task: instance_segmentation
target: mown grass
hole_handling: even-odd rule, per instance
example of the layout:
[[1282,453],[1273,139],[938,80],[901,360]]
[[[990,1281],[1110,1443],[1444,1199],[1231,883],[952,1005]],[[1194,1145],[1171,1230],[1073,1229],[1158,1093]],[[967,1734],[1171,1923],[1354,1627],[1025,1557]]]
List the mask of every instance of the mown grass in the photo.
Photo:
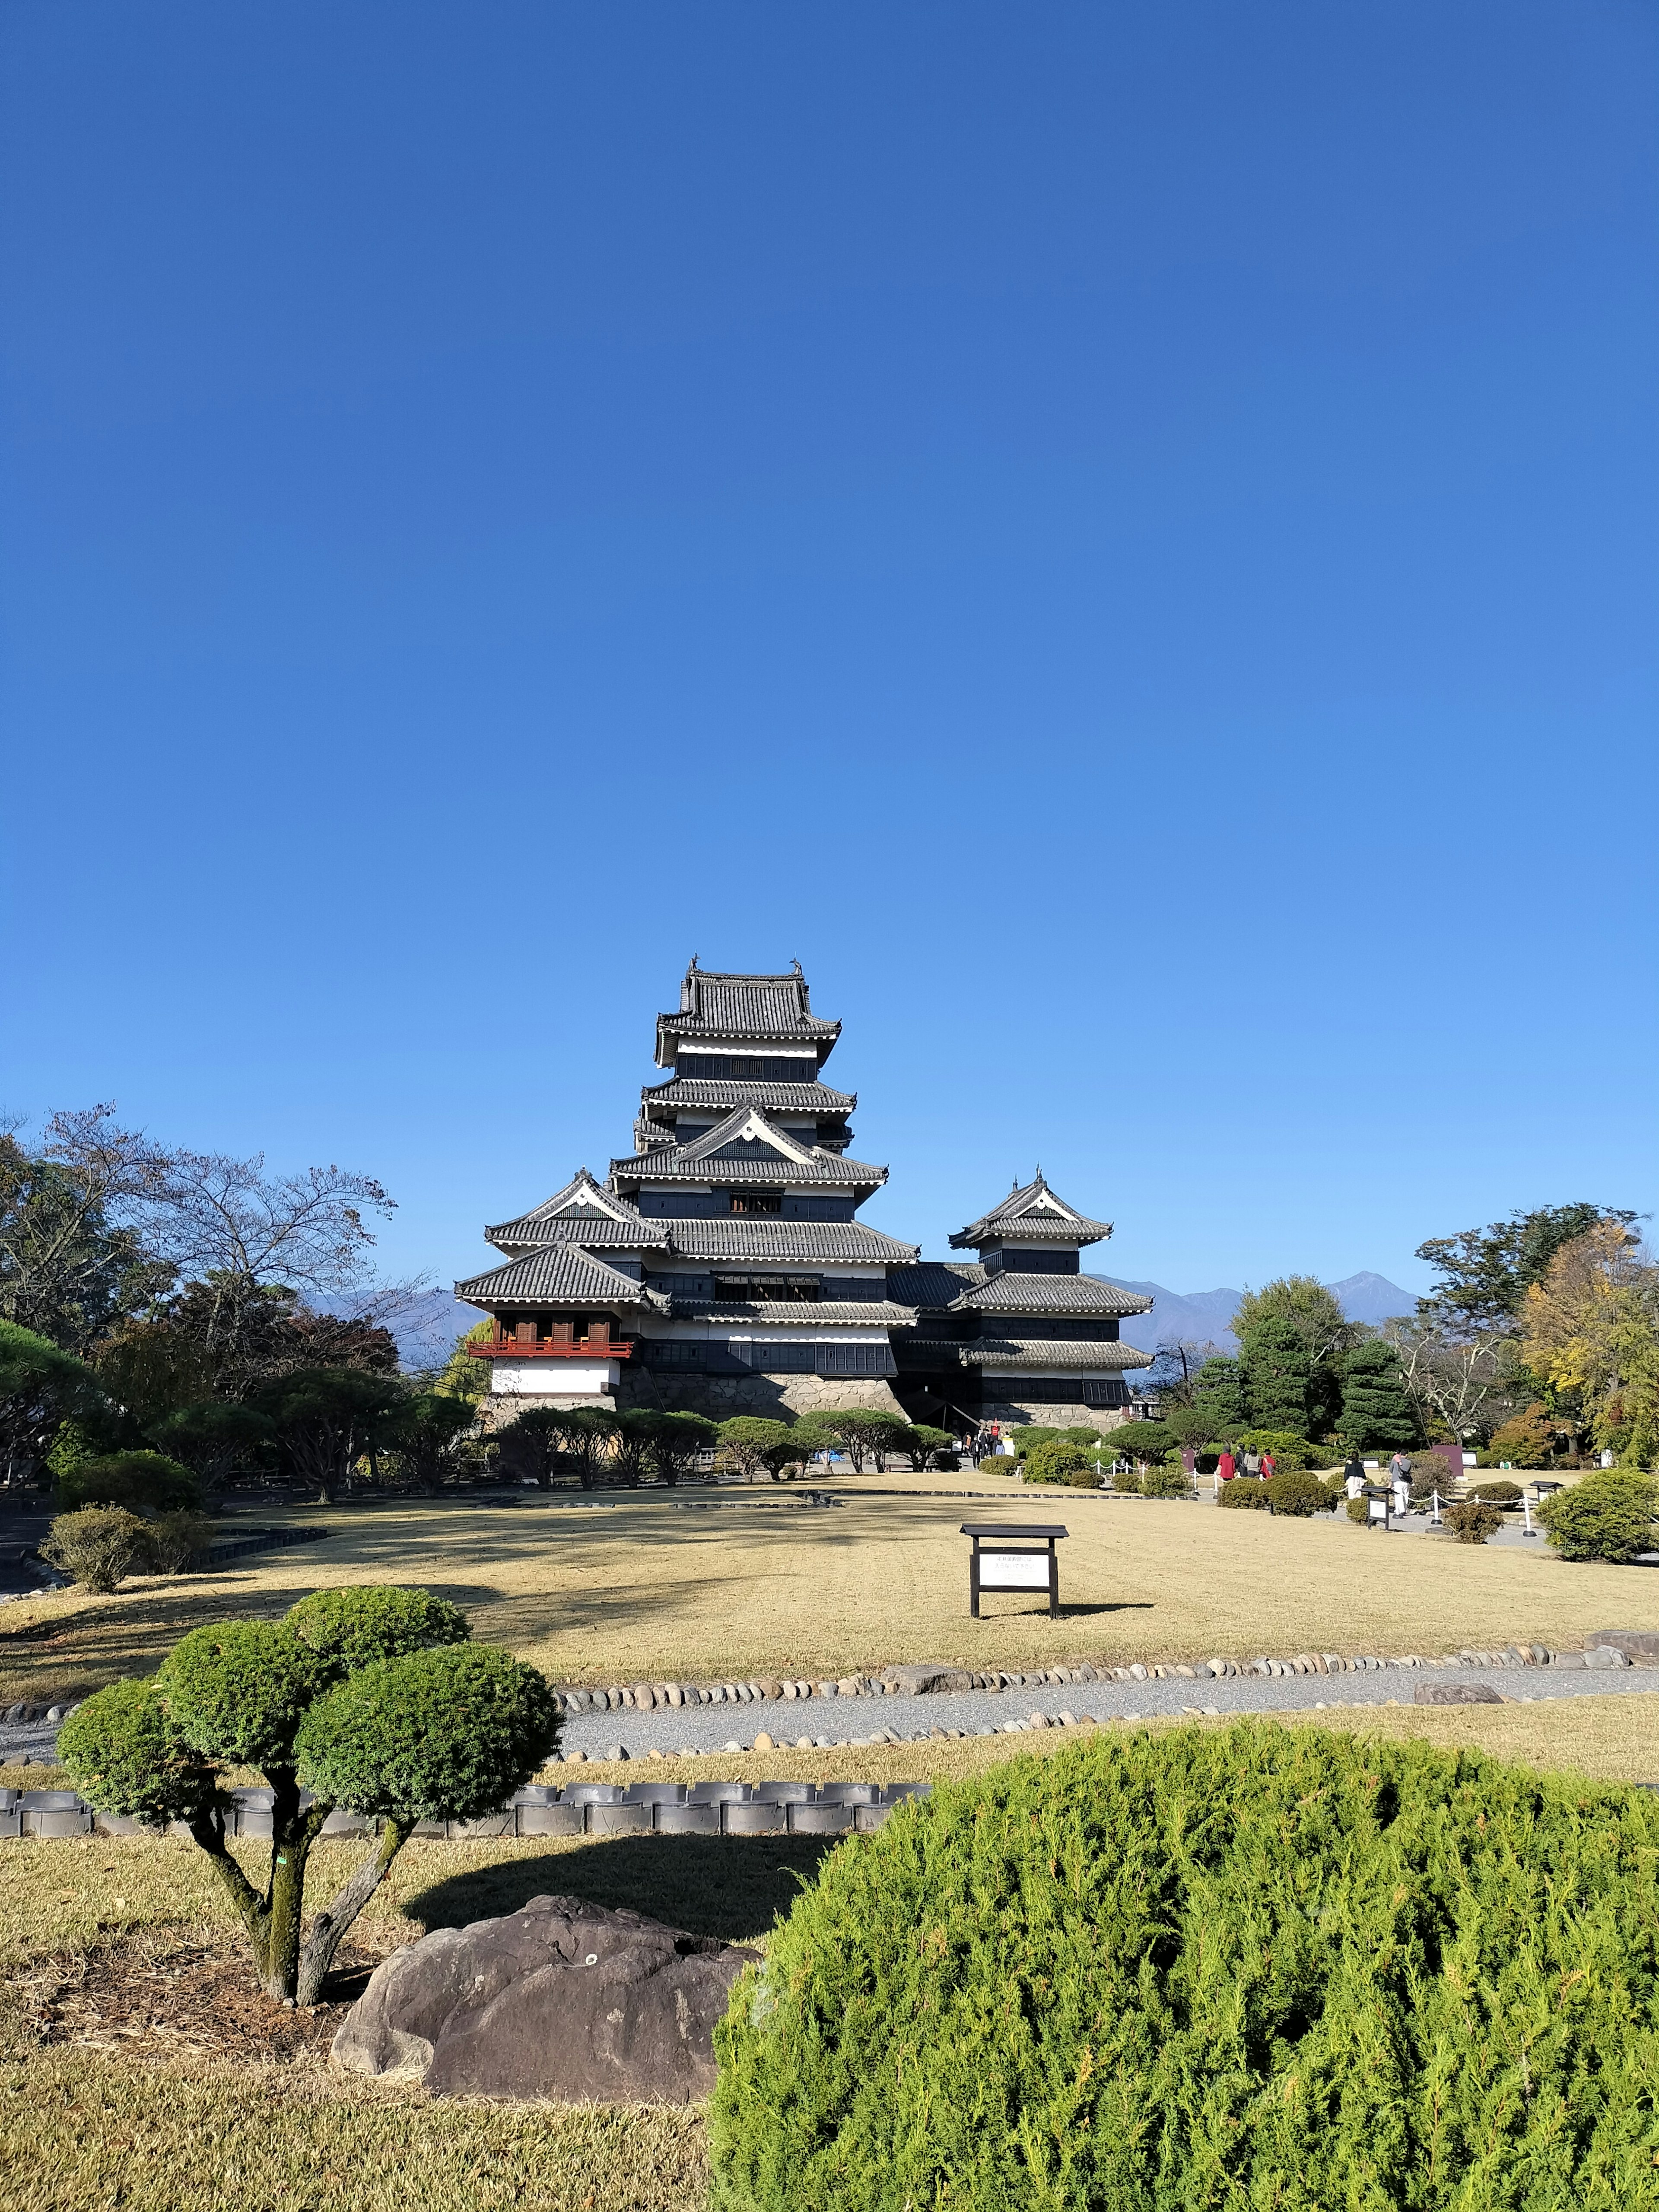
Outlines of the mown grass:
[[[199,1577],[137,1581],[107,1599],[64,1592],[9,1607],[0,1638],[0,1698],[79,1692],[122,1674],[150,1669],[182,1632],[209,1618],[277,1614],[309,1589],[344,1583],[398,1581],[431,1588],[466,1607],[480,1636],[505,1645],[562,1681],[720,1678],[779,1673],[834,1674],[904,1659],[948,1659],[979,1666],[1286,1653],[1308,1649],[1395,1652],[1525,1639],[1571,1647],[1595,1627],[1659,1627],[1659,1576],[1634,1569],[1564,1564],[1547,1555],[1363,1531],[1346,1521],[1223,1514],[1201,1504],[1014,1491],[977,1502],[913,1494],[874,1498],[844,1480],[837,1510],[684,1510],[668,1494],[637,1493],[596,1511],[530,1502],[511,1508],[437,1500],[301,1513],[300,1520],[337,1523],[329,1540]],[[981,1621],[967,1619],[965,1517],[1063,1522],[1060,1620],[1018,1598],[989,1599]],[[763,1485],[754,1498],[769,1505],[785,1494]]]
[[[7,2205],[55,2212],[109,2207],[145,2212],[223,2203],[261,2212],[400,2212],[410,2203],[478,2212],[513,2206],[556,2212],[688,2212],[704,2203],[708,2173],[702,2112],[656,2107],[495,2107],[475,2102],[444,2102],[330,2074],[318,2062],[240,2068],[213,2061],[139,2062],[82,2047],[29,2047],[15,2008],[0,2028],[0,2185]],[[700,1933],[761,1942],[829,1847],[806,1839],[642,1838],[590,1841],[411,1842],[359,1926],[359,1948],[379,1956],[430,1929],[513,1910],[536,1893],[564,1892],[635,1908]],[[0,1845],[0,1965],[12,1982],[33,1960],[109,1944],[232,1934],[230,1914],[200,1852],[182,1841],[94,1838]],[[1391,1706],[1285,1719],[1291,1728],[1328,1727],[1482,1748],[1519,1762],[1619,1780],[1659,1780],[1659,1698],[1623,1697],[1455,1709]],[[1076,1737],[1057,1729],[1036,1737],[940,1740],[836,1753],[775,1752],[715,1761],[650,1761],[651,1778],[742,1776],[899,1779],[969,1776],[1008,1758],[1043,1758]],[[362,1848],[331,1843],[316,1853],[316,1893],[325,1894]],[[583,1778],[636,1778],[646,1768],[589,1764]],[[252,1870],[261,1862],[258,1846],[239,1845]],[[1153,1728],[1225,1724],[1168,1721]]]

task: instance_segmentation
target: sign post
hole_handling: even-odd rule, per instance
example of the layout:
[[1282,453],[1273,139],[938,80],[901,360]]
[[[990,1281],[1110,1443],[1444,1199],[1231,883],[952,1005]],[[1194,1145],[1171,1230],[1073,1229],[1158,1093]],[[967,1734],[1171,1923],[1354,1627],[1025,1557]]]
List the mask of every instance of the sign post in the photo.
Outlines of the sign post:
[[959,1532],[973,1540],[969,1564],[969,1593],[970,1618],[979,1619],[981,1593],[1048,1591],[1050,1618],[1059,1617],[1057,1541],[1069,1535],[1066,1526],[1055,1524],[963,1523]]

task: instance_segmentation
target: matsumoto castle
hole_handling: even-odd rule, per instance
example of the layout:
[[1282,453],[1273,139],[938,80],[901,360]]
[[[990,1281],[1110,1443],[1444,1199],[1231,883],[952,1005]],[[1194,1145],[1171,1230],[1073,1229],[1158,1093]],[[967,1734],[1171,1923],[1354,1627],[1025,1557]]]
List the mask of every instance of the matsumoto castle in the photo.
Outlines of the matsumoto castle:
[[1119,1341],[1119,1320],[1151,1304],[1079,1271],[1081,1249],[1111,1235],[1111,1226],[1078,1213],[1037,1177],[951,1237],[951,1247],[976,1259],[940,1262],[858,1220],[858,1209],[887,1179],[888,1170],[851,1156],[855,1097],[820,1079],[842,1026],[813,1015],[804,975],[707,974],[692,960],[677,1010],[657,1017],[655,1062],[668,1079],[643,1088],[632,1148],[600,1182],[586,1170],[537,1207],[484,1231],[505,1262],[457,1285],[457,1295],[493,1317],[494,1340],[471,1347],[492,1362],[490,1413],[505,1419],[528,1401],[773,1414],[863,1404],[962,1432],[982,1422],[1116,1425],[1127,1404],[1125,1373],[1150,1364],[1147,1355]]

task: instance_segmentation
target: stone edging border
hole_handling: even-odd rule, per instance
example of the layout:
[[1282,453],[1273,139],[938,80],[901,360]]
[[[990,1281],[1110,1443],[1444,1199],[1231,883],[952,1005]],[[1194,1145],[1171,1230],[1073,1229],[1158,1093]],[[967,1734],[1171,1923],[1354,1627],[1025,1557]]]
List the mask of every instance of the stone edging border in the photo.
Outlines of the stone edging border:
[[[1196,1666],[1174,1662],[1097,1668],[1089,1664],[1030,1670],[969,1670],[947,1662],[906,1663],[866,1675],[784,1680],[775,1678],[718,1683],[660,1682],[597,1686],[556,1686],[553,1699],[560,1717],[626,1710],[640,1711],[844,1697],[944,1694],[1109,1682],[1313,1675],[1429,1668],[1606,1668],[1632,1665],[1659,1666],[1659,1631],[1594,1631],[1580,1651],[1554,1650],[1535,1644],[1481,1650],[1468,1647],[1437,1658],[1303,1653],[1288,1659],[1263,1656],[1247,1661],[1215,1657]],[[0,1724],[28,1725],[61,1722],[76,1708],[68,1702],[45,1703],[21,1700],[0,1712]]]
[[558,1686],[555,1704],[563,1717],[604,1711],[646,1711],[848,1697],[939,1694],[1167,1679],[1201,1680],[1243,1676],[1318,1675],[1425,1668],[1610,1668],[1640,1663],[1659,1665],[1659,1632],[1634,1631],[1594,1632],[1583,1651],[1557,1650],[1540,1644],[1517,1644],[1494,1650],[1464,1649],[1435,1658],[1304,1652],[1290,1658],[1261,1656],[1249,1660],[1214,1657],[1198,1664],[1160,1662],[1097,1668],[1089,1663],[1026,1670],[973,1670],[946,1662],[903,1664],[853,1677],[784,1680],[771,1677],[718,1683],[643,1682],[594,1686]]

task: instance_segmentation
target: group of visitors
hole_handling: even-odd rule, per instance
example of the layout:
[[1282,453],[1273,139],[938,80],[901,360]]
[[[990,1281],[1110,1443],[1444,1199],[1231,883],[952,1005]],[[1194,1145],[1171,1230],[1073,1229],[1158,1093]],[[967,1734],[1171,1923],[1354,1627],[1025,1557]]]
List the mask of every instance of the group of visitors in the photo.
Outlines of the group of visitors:
[[1230,1443],[1224,1446],[1218,1462],[1217,1474],[1221,1481],[1230,1481],[1241,1473],[1247,1478],[1271,1480],[1278,1471],[1278,1461],[1271,1450],[1258,1450],[1255,1446],[1247,1446],[1240,1458]]

